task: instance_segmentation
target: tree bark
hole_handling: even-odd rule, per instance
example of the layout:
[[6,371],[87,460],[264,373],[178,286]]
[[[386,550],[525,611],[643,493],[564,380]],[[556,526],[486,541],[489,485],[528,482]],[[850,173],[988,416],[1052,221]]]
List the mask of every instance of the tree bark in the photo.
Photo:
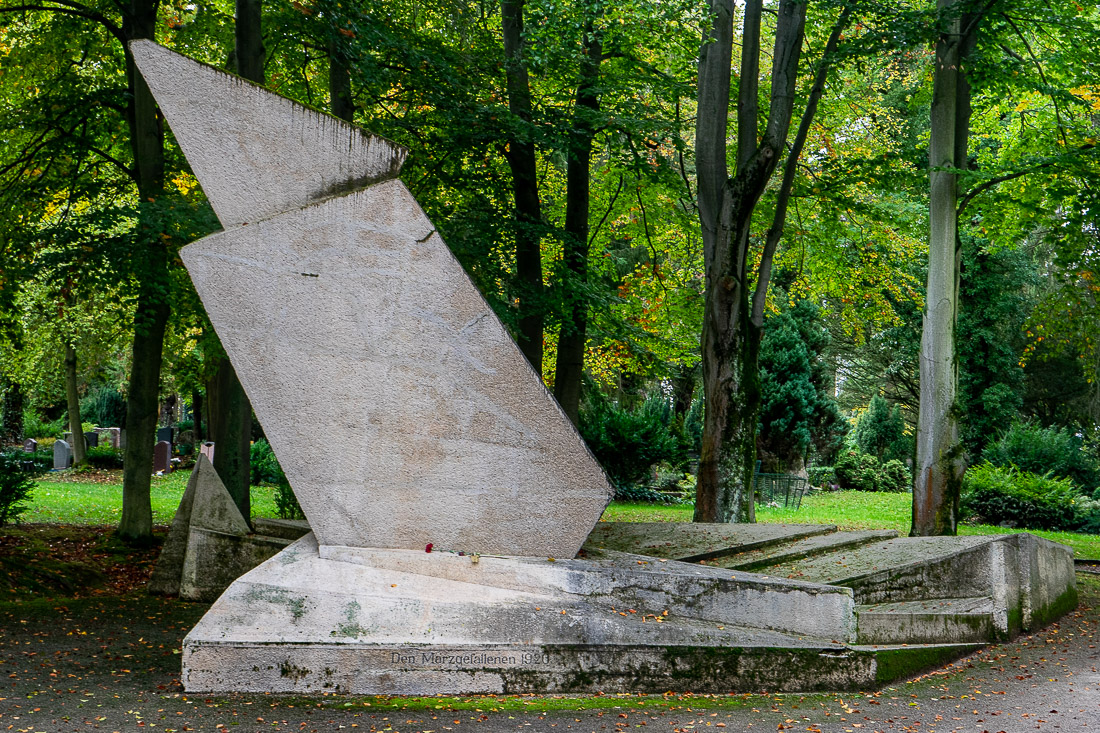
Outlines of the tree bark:
[[3,401],[0,410],[0,421],[3,425],[3,434],[0,438],[0,443],[18,443],[24,439],[24,427],[23,418],[24,400],[21,385],[10,378],[4,377],[0,382],[3,387]]
[[203,405],[203,395],[199,389],[192,390],[191,399],[194,437],[195,436],[195,445],[201,445],[204,441],[205,435],[202,415]]
[[516,272],[519,294],[519,346],[535,370],[541,375],[542,370],[544,311],[542,298],[543,282],[540,230],[542,219],[537,177],[537,161],[535,147],[526,130],[532,119],[532,106],[528,70],[524,57],[523,37],[525,0],[503,0],[501,7],[507,90],[510,111],[522,123],[516,127],[521,131],[509,138],[506,157],[511,171],[516,218],[515,239]]
[[[131,372],[127,403],[127,443],[124,455],[123,490],[123,509],[117,533],[122,540],[132,544],[148,544],[153,541],[150,487],[163,341],[170,310],[168,302],[169,283],[166,246],[155,226],[144,213],[139,225],[146,243],[139,295],[134,318],[134,335]],[[144,80],[138,72],[127,47],[126,51],[126,74],[130,94],[127,115],[134,161],[134,174],[140,201],[144,204],[158,197],[163,191],[164,167],[164,140],[162,123],[154,99]],[[123,15],[123,34],[126,40],[155,39],[155,27],[159,0],[131,0]]]
[[[746,3],[738,95],[738,143],[736,175],[726,177],[726,137],[733,38],[733,0],[711,0],[712,23],[700,53],[696,156],[706,281],[702,343],[703,386],[706,403],[694,518],[695,522],[751,522],[755,520],[752,482],[755,465],[757,417],[761,401],[758,364],[762,324],[754,322],[749,299],[749,238],[752,214],[784,152],[792,114],[807,6],[786,0],[778,4],[768,121],[762,138],[757,139],[761,0],[750,0]],[[767,273],[757,275],[757,288],[767,288]]]
[[243,516],[250,522],[250,484],[251,405],[227,357],[223,357],[208,390],[210,433],[215,443],[213,466]]
[[[958,195],[956,170],[966,168],[970,109],[970,88],[961,67],[973,43],[973,18],[960,17],[951,20],[946,33],[936,42],[930,134],[930,212],[929,262],[920,356],[920,396],[916,445],[911,536],[957,535],[958,507],[965,462],[956,418],[957,364],[955,349],[955,327],[957,320],[961,247],[958,232]],[[938,6],[942,14],[959,0],[939,0]]]
[[329,86],[330,104],[333,115],[348,122],[353,123],[355,110],[352,92],[350,74],[345,58],[336,43],[329,43]]
[[588,305],[583,289],[587,282],[590,192],[590,170],[591,148],[594,138],[594,114],[599,111],[598,82],[602,51],[601,36],[595,28],[593,18],[588,18],[585,30],[585,57],[575,103],[573,125],[569,142],[566,181],[565,235],[563,245],[563,259],[572,282],[567,289],[571,296],[567,298],[558,340],[554,394],[563,410],[576,426],[579,422],[579,412],[586,340]]
[[83,465],[86,461],[86,453],[79,402],[77,364],[77,355],[74,347],[67,341],[64,345],[64,376],[68,419],[72,440],[73,462],[74,466]]
[[263,41],[261,23],[261,0],[236,0],[235,39],[235,56],[238,76],[262,84],[264,80],[265,52]]

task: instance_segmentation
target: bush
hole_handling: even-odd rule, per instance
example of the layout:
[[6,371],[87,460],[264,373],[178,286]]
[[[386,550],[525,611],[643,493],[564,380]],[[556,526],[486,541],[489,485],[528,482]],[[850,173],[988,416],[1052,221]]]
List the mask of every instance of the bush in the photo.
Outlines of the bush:
[[126,401],[122,394],[112,387],[101,386],[94,391],[89,393],[80,403],[81,414],[89,417],[92,423],[100,426],[111,427],[124,427],[126,414]]
[[671,411],[665,396],[658,394],[651,397],[635,412],[610,404],[603,396],[596,393],[581,412],[580,431],[588,446],[605,470],[612,484],[618,489],[641,483],[646,477],[651,466],[662,461],[678,462],[681,457],[680,442],[670,428]]
[[834,468],[837,484],[841,489],[851,489],[865,491],[875,491],[879,489],[879,479],[880,463],[874,456],[860,452],[858,449],[850,449],[841,453],[836,462]]
[[860,417],[854,431],[854,438],[857,446],[862,452],[873,455],[881,461],[906,458],[911,452],[911,442],[905,435],[905,424],[897,405],[892,408],[882,396],[875,395],[870,402],[868,408]]
[[33,475],[34,471],[29,471],[24,467],[25,455],[18,452],[0,454],[0,527],[18,519],[29,507],[27,503],[34,487]]
[[58,438],[68,429],[65,418],[61,418],[51,421],[43,419],[36,413],[28,410],[24,414],[24,436],[37,439],[46,438]]
[[276,485],[275,492],[275,498],[276,511],[279,518],[288,519],[305,519],[305,516],[288,482],[284,482]]
[[899,460],[894,459],[886,462],[882,467],[879,473],[879,490],[894,492],[906,492],[912,490],[912,476],[907,466]]
[[981,456],[994,466],[1007,467],[1014,466],[1021,471],[1070,479],[1084,492],[1093,493],[1100,485],[1100,461],[1085,450],[1082,440],[1067,429],[1045,428],[1029,423],[1014,423],[997,441],[988,445]]
[[1010,523],[1015,526],[1032,529],[1075,530],[1082,524],[1075,504],[1079,499],[1077,490],[1071,480],[1019,470],[1014,467],[997,466],[988,462],[969,468],[964,477],[961,508],[962,516],[977,516],[992,524]]
[[107,470],[123,468],[122,455],[119,450],[108,446],[100,446],[86,449],[86,461],[88,465],[94,468]]
[[250,476],[252,485],[269,484],[279,485],[288,483],[285,475],[272,449],[266,440],[261,439],[251,443],[250,454]]
[[830,466],[814,466],[807,469],[809,483],[813,486],[821,488],[821,487],[828,488],[837,485],[837,481],[834,467]]

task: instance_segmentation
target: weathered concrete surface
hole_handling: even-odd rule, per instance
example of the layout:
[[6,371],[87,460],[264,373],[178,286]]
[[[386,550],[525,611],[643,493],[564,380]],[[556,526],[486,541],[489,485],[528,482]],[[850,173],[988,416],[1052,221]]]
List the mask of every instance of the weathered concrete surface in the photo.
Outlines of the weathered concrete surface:
[[207,470],[215,471],[205,456],[200,456],[195,467],[192,471],[180,503],[175,513],[155,568],[147,588],[150,593],[160,595],[175,596],[179,594],[181,577],[187,545],[193,503],[198,483]]
[[897,532],[893,530],[867,530],[863,531],[836,532],[811,537],[793,542],[740,553],[736,555],[718,558],[707,563],[721,567],[751,571],[815,556],[897,537]]
[[180,255],[307,517],[322,544],[420,549],[426,546],[495,554],[573,557],[614,492],[574,428],[403,184],[395,179],[404,153],[389,143],[148,42],[134,42],[135,58],[227,230],[184,248]]
[[836,526],[801,524],[696,524],[658,522],[601,522],[594,527],[585,544],[585,549],[606,549],[690,562],[728,556],[835,531]]
[[132,54],[221,223],[226,227],[256,222],[371,182],[397,177],[407,152],[404,148],[336,118],[309,109],[236,76],[179,55],[152,42],[139,40],[130,43]]
[[912,644],[987,643],[996,637],[993,603],[991,597],[975,598],[948,598],[857,606],[857,639],[859,644]]

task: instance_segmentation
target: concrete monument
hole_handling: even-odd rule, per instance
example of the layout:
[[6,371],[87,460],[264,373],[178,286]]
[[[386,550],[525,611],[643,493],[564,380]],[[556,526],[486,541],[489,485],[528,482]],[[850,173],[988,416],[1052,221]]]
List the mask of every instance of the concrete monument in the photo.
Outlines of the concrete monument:
[[[974,649],[973,641],[913,650],[860,647],[854,591],[840,584],[801,581],[679,561],[726,559],[733,551],[760,552],[784,539],[813,544],[810,553],[855,539],[822,540],[833,528],[695,531],[681,556],[634,555],[613,544],[632,541],[603,531],[584,544],[613,493],[599,465],[397,175],[406,151],[387,141],[146,41],[135,41],[132,53],[225,230],[182,249],[181,257],[313,530],[232,583],[184,640],[182,682],[188,691],[399,693],[847,689],[878,684],[932,661]],[[976,548],[979,567],[997,567],[1019,599],[1055,598],[1031,587],[1040,567],[1064,587],[1064,551],[1021,541]],[[240,536],[223,496],[214,491],[218,528],[196,524],[199,476],[190,507],[188,550],[195,534]],[[1016,607],[1024,601],[989,605],[970,598],[971,615]],[[889,578],[866,592],[869,604],[889,600]],[[1076,598],[1069,589],[1045,605],[1061,609]],[[183,561],[180,578],[211,572]],[[354,435],[352,450],[331,438]]]

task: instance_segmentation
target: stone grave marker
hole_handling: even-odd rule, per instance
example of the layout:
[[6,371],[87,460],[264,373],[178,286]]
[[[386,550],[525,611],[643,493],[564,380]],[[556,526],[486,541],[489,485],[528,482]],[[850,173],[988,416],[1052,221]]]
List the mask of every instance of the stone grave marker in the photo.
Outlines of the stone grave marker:
[[171,443],[163,440],[156,443],[154,447],[153,466],[153,472],[158,473],[162,472],[166,473],[171,470]]
[[37,451],[38,447],[37,441],[31,438],[27,438],[23,443],[23,450],[28,453]]
[[94,431],[84,432],[85,448],[89,448],[98,447],[99,443],[99,433]]
[[106,428],[95,428],[100,437],[100,441],[104,441],[106,445],[116,450],[120,448],[119,440],[120,436],[120,429],[116,427],[110,427]]
[[213,461],[215,445],[213,442],[207,441],[202,443],[199,453],[206,457],[209,461]]
[[56,440],[53,447],[54,469],[67,469],[71,467],[73,458],[72,448],[68,442],[64,440]]
[[169,426],[167,427],[160,427],[157,431],[157,442],[166,442],[173,443],[174,434],[174,429]]

